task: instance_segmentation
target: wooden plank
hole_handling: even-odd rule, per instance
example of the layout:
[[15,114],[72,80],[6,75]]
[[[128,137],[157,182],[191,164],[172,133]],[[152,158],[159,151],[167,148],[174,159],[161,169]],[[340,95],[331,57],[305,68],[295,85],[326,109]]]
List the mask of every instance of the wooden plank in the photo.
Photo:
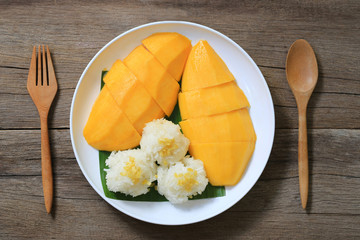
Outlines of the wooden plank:
[[[338,175],[345,178],[355,178],[359,176],[360,168],[359,158],[360,152],[359,146],[360,130],[343,130],[325,129],[317,130],[313,129],[308,132],[308,139],[309,161],[310,173],[317,174]],[[298,135],[297,130],[280,129],[282,130],[276,130],[272,152],[267,166],[262,176],[266,179],[276,179],[296,177],[298,174],[297,161],[298,157],[297,153],[298,143]]]
[[[360,168],[358,143],[360,138],[360,130],[312,130],[309,135],[310,179],[310,189],[309,214],[360,214],[358,206],[360,199],[360,188],[353,188],[360,184],[359,172]],[[298,190],[297,157],[297,130],[277,130],[273,150],[266,168],[259,181],[246,197],[246,198],[234,207],[235,211],[274,211],[284,213],[302,214]],[[0,143],[6,150],[0,150],[0,169],[2,186],[0,186],[1,191],[9,198],[19,192],[27,196],[38,195],[40,203],[42,194],[41,179],[39,130],[33,130],[7,130],[0,132]],[[55,196],[59,198],[93,199],[99,198],[84,178],[74,158],[67,130],[51,130],[50,134],[52,145],[55,181]],[[28,146],[19,152],[16,146]]]
[[[28,67],[27,56],[22,46],[30,46],[42,41],[45,34],[47,42],[63,52],[66,63],[73,59],[87,63],[89,59],[84,59],[82,55],[93,56],[98,49],[118,34],[132,27],[154,20],[168,19],[193,21],[203,23],[223,32],[231,37],[248,51],[260,65],[283,67],[288,47],[297,38],[306,37],[314,46],[321,64],[321,69],[333,77],[343,78],[358,79],[356,71],[359,59],[359,53],[353,50],[358,44],[356,31],[360,28],[355,24],[360,20],[358,1],[341,1],[341,4],[327,1],[308,2],[304,4],[299,3],[285,4],[280,1],[265,3],[249,1],[230,1],[226,3],[192,2],[188,4],[174,4],[169,0],[160,2],[156,1],[119,3],[115,2],[106,4],[106,6],[93,2],[86,6],[79,4],[75,7],[69,1],[57,6],[52,3],[33,3],[33,10],[29,13],[28,6],[20,4],[2,4],[1,21],[4,26],[2,33],[6,36],[14,30],[12,26],[22,27],[25,31],[10,36],[12,41],[2,42],[3,51],[9,46],[7,52],[2,52],[6,58],[2,62],[14,66],[21,62],[21,67]],[[39,32],[39,28],[45,28],[50,19],[52,27]],[[86,28],[77,28],[89,24],[90,20],[92,27],[91,32]],[[57,9],[50,15],[43,14],[51,9]],[[16,23],[11,20],[15,12],[17,17]],[[77,11],[82,13],[82,18],[77,18]],[[40,13],[43,17],[38,19]],[[73,54],[72,58],[66,58]],[[338,47],[341,42],[341,48]]]
[[[343,177],[358,177],[360,170],[360,163],[358,160],[360,153],[358,146],[360,139],[360,130],[355,130],[313,129],[308,132],[310,168],[313,174],[318,174],[339,175]],[[0,175],[40,175],[40,130],[0,130],[0,145],[4,147],[0,151]],[[262,177],[269,179],[277,179],[293,177],[297,176],[297,129],[282,129],[276,131],[272,152],[267,166]],[[55,173],[61,175],[67,175],[78,168],[72,149],[69,130],[66,129],[62,130],[50,130],[50,142],[52,153],[54,169]]]
[[[4,147],[0,149],[0,175],[41,175],[41,167],[40,163],[41,155],[41,145],[40,141],[41,137],[40,130],[0,130],[0,144]],[[55,174],[66,175],[71,174],[71,172],[78,168],[73,152],[70,139],[70,134],[68,129],[63,130],[50,130],[49,133],[51,153],[52,157],[53,169]]]
[[[308,128],[360,128],[360,94],[360,81],[351,81],[333,78],[328,78],[320,76],[319,82],[309,103],[308,110]],[[26,85],[27,69],[7,68],[2,68],[1,80],[4,84],[7,92],[0,94],[0,110],[4,113],[0,115],[0,129],[39,128],[39,120],[36,108],[27,92]],[[270,89],[275,107],[276,128],[297,128],[297,110],[295,101],[287,82],[284,69],[277,69],[261,67]],[[52,128],[69,128],[69,111],[75,88],[75,86],[66,86],[62,87],[61,73],[58,79],[60,88],[55,99],[50,113],[49,126]],[[70,85],[65,82],[64,85]]]
[[[357,177],[345,177],[338,175],[314,174],[311,178],[310,196],[306,213],[311,214],[355,215],[360,215],[360,210],[358,206],[360,199],[360,191],[358,188],[354,189],[353,186],[359,185],[360,181]],[[232,207],[229,211],[246,212],[269,212],[287,214],[303,214],[306,212],[301,208],[301,204],[298,187],[298,178],[296,177],[276,179],[267,179],[262,177],[251,190],[242,200]],[[5,206],[7,201],[32,197],[36,197],[37,203],[35,204],[43,205],[43,197],[41,176],[0,176],[0,182],[2,198],[0,201],[0,206]],[[87,201],[101,199],[82,175],[80,171],[76,168],[71,175],[54,175],[54,197],[58,199],[76,199],[80,201]],[[104,200],[101,204],[108,205]]]
[[[0,200],[0,211],[7,214],[0,214],[1,229],[0,227],[0,235],[5,238],[25,238],[29,236],[36,239],[63,238],[104,238],[116,236],[122,239],[132,239],[142,236],[146,238],[161,238],[165,236],[171,239],[183,239],[183,235],[179,236],[179,232],[186,232],[186,236],[192,239],[229,239],[252,238],[260,239],[265,236],[271,238],[312,238],[316,239],[337,237],[343,239],[359,237],[360,231],[358,223],[360,219],[359,209],[354,208],[354,212],[347,211],[336,213],[336,209],[349,203],[349,200],[343,201],[335,197],[346,198],[349,194],[341,196],[345,191],[312,204],[309,212],[305,213],[301,208],[298,199],[291,190],[295,183],[292,179],[276,182],[260,182],[255,187],[243,200],[227,211],[209,220],[192,225],[172,227],[166,227],[144,223],[119,212],[98,197],[95,192],[81,185],[71,177],[65,177],[57,178],[56,182],[63,185],[62,187],[65,192],[59,192],[59,188],[55,188],[54,215],[47,215],[45,211],[41,191],[40,177],[25,177],[0,178],[0,192],[2,196]],[[359,200],[359,193],[354,191],[352,206],[356,207]],[[327,213],[311,213],[316,209],[326,204]],[[332,176],[322,182],[331,181],[337,177]],[[357,182],[347,182],[345,186],[349,186]],[[91,194],[80,194],[86,191]],[[70,191],[74,187],[78,191]],[[334,191],[340,190],[337,187]]]
[[[357,120],[360,118],[360,81],[350,81],[345,79],[331,78],[320,75],[317,85],[309,102],[307,114],[308,124],[308,128],[360,128],[360,121]],[[285,69],[277,69],[264,67],[260,67],[269,86],[275,108],[276,128],[298,128],[298,114],[295,100],[286,80],[286,76]]]
[[[290,10],[294,8],[289,4],[274,3],[270,4],[232,1],[228,4],[191,3],[187,6],[180,5],[174,8],[172,2],[149,1],[145,4],[137,3],[109,3],[104,11],[80,5],[76,7],[69,3],[59,5],[34,3],[33,10],[30,15],[27,5],[18,4],[2,5],[0,36],[5,39],[0,42],[0,56],[1,80],[5,89],[0,96],[0,108],[3,113],[0,118],[0,129],[37,128],[38,124],[32,103],[27,96],[25,85],[30,58],[31,46],[46,40],[52,51],[60,90],[54,106],[53,117],[50,126],[56,128],[69,127],[68,113],[74,89],[83,69],[100,48],[118,34],[132,27],[149,21],[148,13],[153,12],[161,19],[185,19],[206,24],[229,35],[245,49],[260,66],[271,89],[275,104],[277,119],[276,123],[278,128],[297,128],[295,103],[286,82],[284,69],[287,50],[293,40],[304,36],[314,47],[319,61],[320,71],[319,83],[309,106],[309,128],[360,128],[359,122],[360,84],[357,71],[360,59],[360,52],[354,50],[358,45],[358,24],[352,24],[360,21],[359,7],[356,1],[345,1],[338,4],[326,1],[320,1],[316,4],[298,5],[296,12]],[[78,25],[86,25],[95,13],[97,21],[92,23],[91,32],[86,28],[78,29]],[[37,15],[56,8],[54,13],[38,20]],[[15,111],[16,115],[23,115],[24,119],[15,118],[8,111]],[[76,12],[81,9],[83,18],[78,19]],[[52,27],[44,29],[47,22],[52,22]],[[17,21],[12,21],[12,16],[17,16]],[[90,5],[100,7],[94,2]],[[212,11],[211,16],[204,13]],[[22,31],[13,33],[21,27]],[[317,13],[316,21],[312,16]],[[253,11],[245,11],[254,7]],[[316,32],[312,29],[322,29]],[[333,34],[336,28],[338,34]]]
[[[183,239],[185,235],[191,239],[335,239],[360,239],[360,233],[359,151],[360,133],[360,80],[358,76],[360,63],[360,24],[360,2],[356,0],[338,1],[243,1],[180,1],[162,0],[109,2],[91,1],[19,1],[0,1],[0,81],[2,85],[0,93],[0,239],[23,239],[27,238],[44,239],[54,238],[87,239],[113,238],[128,239]],[[256,62],[264,75],[273,97],[276,115],[276,132],[273,150],[266,168],[256,185],[241,201],[224,213],[207,221],[187,226],[167,227],[143,223],[117,211],[100,198],[84,178],[77,164],[72,151],[69,133],[69,112],[72,96],[81,73],[96,52],[117,35],[136,26],[150,22],[169,19],[192,21],[211,27],[227,35],[241,46]],[[297,167],[297,112],[295,102],[287,85],[284,66],[289,45],[298,38],[306,38],[314,48],[319,64],[319,81],[309,105],[308,114],[310,174],[309,208],[306,212],[301,209],[298,190]],[[55,183],[54,215],[46,215],[42,195],[40,160],[40,132],[37,112],[26,90],[26,82],[31,51],[34,44],[49,44],[59,84],[59,91],[50,115],[50,137],[52,149]]]

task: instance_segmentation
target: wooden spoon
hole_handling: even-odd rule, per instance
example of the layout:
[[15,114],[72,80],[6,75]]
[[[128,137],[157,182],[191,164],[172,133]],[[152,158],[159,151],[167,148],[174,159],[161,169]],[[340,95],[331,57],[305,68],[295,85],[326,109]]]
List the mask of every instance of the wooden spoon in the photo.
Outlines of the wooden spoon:
[[286,74],[289,85],[295,97],[298,109],[299,121],[298,156],[299,174],[299,182],[301,202],[304,210],[306,207],[308,196],[308,184],[309,180],[308,171],[308,158],[307,135],[306,113],[307,105],[318,79],[318,67],[316,58],[313,50],[309,43],[305,40],[299,39],[292,44],[289,50],[286,61]]

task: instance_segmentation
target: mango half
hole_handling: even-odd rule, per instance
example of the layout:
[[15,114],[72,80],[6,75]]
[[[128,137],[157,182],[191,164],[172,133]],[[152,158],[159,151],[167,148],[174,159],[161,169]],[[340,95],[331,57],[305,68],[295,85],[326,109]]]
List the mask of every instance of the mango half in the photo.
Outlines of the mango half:
[[83,131],[84,136],[89,145],[99,150],[105,150],[109,151],[129,149],[138,146],[140,141],[143,129],[146,123],[165,116],[170,116],[176,103],[180,86],[177,82],[181,77],[186,60],[191,49],[191,42],[185,37],[176,33],[162,33],[152,35],[143,41],[147,48],[142,45],[137,46],[123,61],[117,59],[104,78],[105,84],[95,102]]
[[182,119],[180,125],[184,134],[190,141],[189,153],[195,158],[203,161],[209,181],[212,185],[219,186],[227,185],[229,186],[237,184],[245,172],[256,145],[256,135],[248,109],[250,105],[244,93],[237,85],[234,77],[224,62],[207,41],[200,40],[191,51],[186,64],[182,80],[181,93],[179,93],[179,106]]

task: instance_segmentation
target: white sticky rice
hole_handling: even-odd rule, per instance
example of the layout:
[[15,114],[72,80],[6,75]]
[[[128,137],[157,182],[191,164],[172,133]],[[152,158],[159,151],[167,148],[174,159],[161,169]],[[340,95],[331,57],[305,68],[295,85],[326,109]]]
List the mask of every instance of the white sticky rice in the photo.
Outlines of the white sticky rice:
[[181,160],[185,155],[187,153],[190,141],[181,133],[179,125],[175,124],[170,121],[163,119],[158,119],[147,123],[143,130],[143,134],[140,143],[141,149],[145,151],[155,161],[162,166],[169,166]]
[[145,153],[145,152],[139,149],[122,151],[115,152],[117,151],[112,152],[108,159],[106,160],[106,164],[109,168],[106,175],[106,183],[109,190],[115,192],[121,192],[130,195],[134,197],[143,194],[147,193],[151,184],[156,178],[157,166],[153,160],[152,162]]
[[204,191],[208,183],[202,160],[196,160],[189,156],[185,156],[188,150],[190,141],[180,132],[180,126],[164,119],[158,119],[146,124],[140,143],[141,149],[112,152],[106,162],[108,167],[106,177],[106,183],[109,190],[115,192],[120,192],[130,195],[134,197],[148,192],[153,181],[157,180],[157,190],[160,194],[165,196],[171,203],[176,204],[183,203],[193,196],[200,194]]
[[200,160],[196,160],[189,156],[187,156],[179,162],[169,167],[162,166],[158,168],[158,179],[157,177],[158,184],[157,188],[158,192],[166,197],[171,203],[176,204],[187,202],[188,198],[202,193],[205,189],[208,183],[208,179],[206,177],[206,173],[204,169],[203,162]]

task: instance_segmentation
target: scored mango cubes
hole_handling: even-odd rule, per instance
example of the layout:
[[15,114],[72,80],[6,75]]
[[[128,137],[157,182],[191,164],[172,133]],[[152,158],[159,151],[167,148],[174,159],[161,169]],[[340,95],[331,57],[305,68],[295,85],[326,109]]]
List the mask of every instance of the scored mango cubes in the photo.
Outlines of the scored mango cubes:
[[191,42],[184,36],[178,33],[174,32],[170,33],[164,32],[159,32],[161,33],[156,33],[143,40],[142,43],[147,50],[155,56],[158,60],[166,69],[169,74],[178,81],[179,81],[183,73],[186,61],[190,52],[192,48]]
[[92,108],[89,118],[83,131],[83,134],[88,143],[95,148],[103,150],[110,151],[117,149],[124,149],[136,147],[139,143],[141,137],[124,113],[116,103],[109,90],[105,84],[96,100]]
[[133,72],[137,79],[142,82],[145,88],[163,110],[167,116],[170,116],[177,101],[177,96],[180,87],[178,83],[166,70],[155,57],[142,46],[139,46],[133,50],[124,60],[125,65]]
[[143,40],[144,47],[141,45],[134,49],[123,61],[117,60],[103,79],[105,84],[94,104],[87,122],[83,130],[83,134],[88,144],[99,150],[105,150],[109,151],[129,149],[138,146],[142,135],[142,130],[146,123],[156,119],[164,117],[164,115],[170,116],[177,101],[180,86],[178,82],[182,74],[189,53],[191,49],[191,43],[189,39],[177,33],[161,33],[154,34]]
[[121,60],[117,60],[113,65],[111,69],[105,76],[104,81],[118,105],[124,112],[140,135],[142,135],[142,131],[146,123],[156,119],[164,117],[164,113],[162,110],[151,96],[146,90],[142,83],[138,80],[124,64]]

